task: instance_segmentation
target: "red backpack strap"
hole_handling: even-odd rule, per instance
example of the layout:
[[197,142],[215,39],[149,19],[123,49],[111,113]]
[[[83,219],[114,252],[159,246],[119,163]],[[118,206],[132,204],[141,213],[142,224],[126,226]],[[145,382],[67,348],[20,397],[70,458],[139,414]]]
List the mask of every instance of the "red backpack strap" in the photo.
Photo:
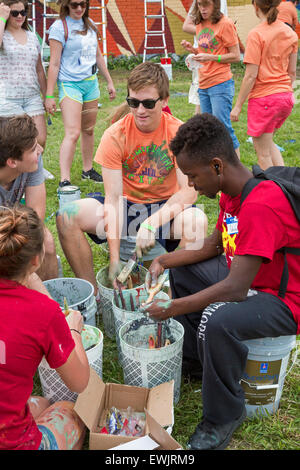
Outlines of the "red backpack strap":
[[65,18],[63,18],[62,21],[64,29],[64,34],[65,42],[67,41],[68,37],[68,28],[67,23]]

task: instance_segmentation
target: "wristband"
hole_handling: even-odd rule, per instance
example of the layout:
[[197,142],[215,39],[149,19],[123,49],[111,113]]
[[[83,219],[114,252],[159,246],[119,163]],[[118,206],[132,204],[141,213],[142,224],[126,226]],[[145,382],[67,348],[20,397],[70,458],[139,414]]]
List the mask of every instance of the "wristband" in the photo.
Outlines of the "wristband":
[[152,232],[152,233],[156,234],[156,228],[151,225],[144,222],[141,225],[141,227],[145,228]]
[[217,60],[219,64],[221,61],[221,55],[218,55],[218,60]]
[[7,21],[4,17],[3,17],[0,17],[0,20],[4,22],[5,25]]
[[70,331],[74,331],[78,333],[80,336],[81,334],[78,330],[74,329],[70,329]]
[[48,95],[46,95],[45,98],[48,99],[54,99],[54,96]]

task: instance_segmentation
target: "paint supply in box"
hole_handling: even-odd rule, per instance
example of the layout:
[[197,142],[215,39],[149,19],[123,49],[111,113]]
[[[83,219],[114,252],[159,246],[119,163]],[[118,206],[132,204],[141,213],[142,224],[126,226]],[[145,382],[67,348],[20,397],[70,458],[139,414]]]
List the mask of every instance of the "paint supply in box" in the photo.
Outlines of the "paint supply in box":
[[283,336],[275,338],[262,338],[250,340],[242,342],[249,348],[247,364],[241,383],[244,389],[246,410],[248,416],[274,414],[278,409],[283,389],[284,381],[287,374],[287,367],[291,351],[296,346],[296,336]]
[[145,317],[143,318],[128,322],[121,327],[119,331],[119,337],[122,359],[122,364],[125,384],[134,386],[152,388],[160,384],[174,380],[174,402],[178,403],[180,396],[183,340],[184,334],[184,328],[178,321],[171,319],[162,322],[162,345],[167,338],[171,344],[158,348],[149,349],[149,335],[156,337],[159,323]]
[[53,299],[59,303],[62,310],[64,309],[64,300],[65,298],[70,309],[76,310],[80,311],[84,318],[84,323],[92,326],[96,326],[96,319],[97,305],[93,285],[89,282],[85,280],[77,278],[58,278],[44,281],[45,286]]
[[[145,317],[145,312],[140,309],[142,303],[144,303],[148,297],[148,291],[144,288],[137,288],[130,291],[123,291],[122,293],[125,303],[125,308],[123,308],[120,297],[120,294],[116,292],[115,293],[112,299],[112,307],[115,325],[115,334],[118,350],[119,360],[122,364],[122,357],[120,345],[119,332],[120,329],[125,323]],[[155,299],[170,300],[168,295],[162,291],[156,294]]]
[[[68,388],[64,383],[55,369],[50,368],[50,367],[44,356],[39,366],[38,370],[42,388],[43,396],[49,400],[51,404],[62,400],[66,400],[74,402],[76,401],[78,395],[70,390]],[[85,325],[82,331],[81,336],[84,348],[86,352],[89,364],[102,379],[103,349],[103,334],[98,328],[89,325]]]
[[81,195],[80,188],[77,186],[69,185],[62,187],[58,187],[57,191],[59,202],[59,206],[60,208],[64,205],[73,201],[78,200],[80,199]]
[[[114,295],[114,291],[113,287],[109,281],[108,276],[109,267],[107,266],[101,269],[100,269],[96,276],[96,278],[100,300],[100,309],[102,316],[105,332],[110,338],[114,338],[115,334],[115,325],[113,312],[112,307],[112,300]],[[135,295],[135,289],[144,287],[144,283],[146,275],[148,271],[143,266],[137,265],[135,269],[132,272],[131,276],[133,288],[122,290],[124,296],[126,291]],[[123,266],[126,264],[122,262]]]

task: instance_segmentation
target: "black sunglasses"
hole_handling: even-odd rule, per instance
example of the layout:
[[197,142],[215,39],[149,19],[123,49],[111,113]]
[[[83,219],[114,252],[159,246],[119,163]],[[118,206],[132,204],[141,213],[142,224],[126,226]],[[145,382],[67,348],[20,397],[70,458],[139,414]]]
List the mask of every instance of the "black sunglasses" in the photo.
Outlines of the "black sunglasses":
[[75,10],[76,9],[80,6],[82,9],[86,8],[86,2],[84,1],[80,1],[82,2],[77,3],[79,2],[70,2],[69,5],[71,8]]
[[155,100],[153,99],[138,100],[138,99],[127,97],[126,100],[130,108],[138,108],[141,103],[145,109],[153,109],[158,101],[162,99],[160,97]]
[[27,13],[25,9],[20,11],[16,10],[12,10],[10,11],[10,15],[14,17],[18,17],[19,14],[23,17],[27,16]]

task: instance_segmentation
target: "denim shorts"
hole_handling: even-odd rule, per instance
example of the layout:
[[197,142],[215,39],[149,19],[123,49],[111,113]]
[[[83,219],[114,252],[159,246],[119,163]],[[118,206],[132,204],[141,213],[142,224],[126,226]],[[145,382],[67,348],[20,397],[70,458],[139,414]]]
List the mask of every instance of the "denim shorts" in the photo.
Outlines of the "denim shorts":
[[26,114],[32,117],[39,115],[43,115],[45,111],[44,109],[43,102],[41,96],[38,94],[28,98],[15,98],[13,99],[1,96],[0,97],[0,116],[7,117],[15,115],[21,115]]
[[[165,204],[167,200],[160,201],[154,204],[148,203],[134,203],[128,200],[124,208],[123,220],[125,221],[122,233],[122,238],[126,239],[129,237],[135,237],[140,227],[140,223],[148,218],[152,214],[159,210],[161,206]],[[172,221],[162,226],[157,230],[156,239],[159,244],[169,252],[173,251],[178,247],[180,240],[171,239],[169,235]],[[100,193],[89,193],[86,197],[91,197],[104,204],[105,197]],[[100,244],[106,242],[106,238],[99,238],[97,235],[88,233],[88,235],[95,243]]]
[[291,113],[294,105],[295,99],[292,92],[287,92],[283,93],[279,93],[257,98],[252,98],[248,100],[247,134],[254,137],[258,137],[265,133],[273,133],[275,130],[280,128]]
[[97,75],[96,74],[83,80],[79,81],[60,81],[59,79],[57,83],[59,92],[59,103],[66,97],[67,97],[82,104],[85,102],[93,101],[99,99],[100,93]]
[[209,113],[213,115],[221,121],[226,127],[232,139],[233,143],[235,149],[239,147],[239,142],[234,132],[231,122],[230,117],[230,113],[232,109],[232,105],[235,89],[234,85],[234,81],[231,79],[224,82],[206,89],[202,89],[198,88],[198,92],[200,100],[201,113]]
[[59,450],[55,437],[51,431],[50,430],[50,429],[42,425],[38,425],[38,428],[42,434],[42,439],[38,450]]

